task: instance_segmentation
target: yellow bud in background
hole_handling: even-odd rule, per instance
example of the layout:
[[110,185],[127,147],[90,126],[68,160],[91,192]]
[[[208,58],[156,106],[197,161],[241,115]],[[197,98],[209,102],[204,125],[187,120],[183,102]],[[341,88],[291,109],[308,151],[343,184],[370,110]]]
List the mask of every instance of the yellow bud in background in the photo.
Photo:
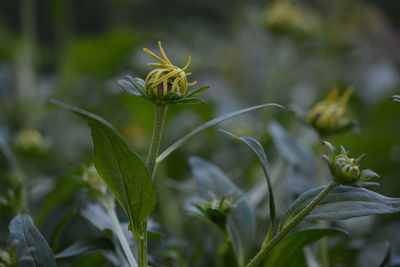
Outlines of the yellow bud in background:
[[341,129],[352,123],[346,117],[347,104],[349,99],[353,92],[353,90],[350,86],[346,89],[342,96],[339,96],[339,89],[335,86],[331,91],[329,95],[322,101],[316,104],[311,110],[309,114],[309,121],[312,126],[322,135],[328,135]]

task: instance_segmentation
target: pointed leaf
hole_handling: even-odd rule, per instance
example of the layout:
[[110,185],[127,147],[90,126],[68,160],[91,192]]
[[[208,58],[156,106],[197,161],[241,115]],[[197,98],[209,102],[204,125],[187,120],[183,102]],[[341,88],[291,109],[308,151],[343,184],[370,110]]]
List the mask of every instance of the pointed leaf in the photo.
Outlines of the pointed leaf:
[[46,240],[36,227],[33,224],[32,220],[30,216],[26,214],[20,214],[13,218],[10,223],[9,228],[9,235],[8,240],[9,244],[16,243],[16,249],[17,257],[20,261],[18,266],[23,267],[38,267],[36,266],[56,267],[55,259],[54,258],[53,253]]
[[278,107],[284,109],[280,104],[265,104],[251,107],[232,112],[221,116],[216,118],[201,125],[188,134],[181,138],[173,144],[160,154],[157,158],[157,164],[161,162],[173,152],[179,148],[184,145],[191,139],[205,130],[221,122],[244,113],[262,108],[271,106]]
[[95,166],[100,175],[113,193],[119,203],[128,215],[134,232],[138,236],[143,229],[141,229],[142,224],[148,217],[155,206],[156,202],[156,195],[149,172],[145,164],[139,156],[129,148],[127,144],[111,125],[106,121],[98,116],[56,100],[50,100],[49,102],[64,108],[78,114],[87,120],[91,130],[94,147]]
[[144,82],[142,79],[138,78],[133,78],[130,76],[126,76],[122,79],[120,79],[116,82],[121,89],[125,92],[133,96],[145,96],[144,89]]
[[266,178],[269,194],[269,200],[270,212],[271,222],[274,222],[275,218],[275,203],[273,194],[272,185],[270,180],[270,176],[268,162],[264,149],[260,143],[255,139],[251,137],[239,137],[227,131],[220,129],[220,131],[240,141],[244,144],[256,155],[260,162],[265,176]]
[[[348,186],[340,185],[334,188],[309,214],[304,220],[340,220],[363,216],[382,214],[399,213],[400,211],[400,198],[390,198],[364,188]],[[285,218],[285,222],[286,222],[301,210],[323,189],[323,187],[319,187],[310,190],[302,194],[292,205],[289,209]]]
[[203,99],[199,98],[182,98],[184,99],[180,99],[173,101],[169,102],[171,103],[182,104],[203,104],[206,102]]
[[248,200],[242,191],[216,166],[198,157],[191,157],[189,161],[190,163],[200,196],[206,200],[211,201],[213,197],[220,198],[231,196],[235,201],[235,206],[230,212],[228,216],[228,233],[237,257],[241,267],[247,259],[248,254],[254,242],[256,225],[254,212]]
[[202,87],[201,87],[188,93],[186,97],[188,97],[189,98],[197,95],[204,91],[208,90],[209,88],[209,86],[204,86]]
[[268,256],[265,262],[264,267],[286,266],[299,266],[299,262],[304,262],[303,247],[312,243],[324,237],[329,236],[333,236],[339,234],[347,234],[341,230],[335,229],[309,229],[299,232],[295,233],[287,237],[278,244],[271,252]]

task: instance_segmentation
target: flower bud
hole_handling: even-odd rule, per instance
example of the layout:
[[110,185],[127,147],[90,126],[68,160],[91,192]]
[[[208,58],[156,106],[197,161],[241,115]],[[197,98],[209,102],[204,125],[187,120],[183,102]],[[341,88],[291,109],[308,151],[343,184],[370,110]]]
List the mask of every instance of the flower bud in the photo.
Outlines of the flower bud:
[[23,151],[39,151],[43,149],[45,145],[44,139],[41,133],[37,130],[33,128],[29,128],[22,130],[17,136],[15,140],[15,144],[17,148]]
[[343,130],[354,124],[346,118],[346,113],[347,103],[353,91],[354,90],[350,87],[347,88],[341,97],[339,97],[339,91],[337,87],[334,87],[329,94],[326,99],[316,104],[311,110],[309,116],[309,122],[322,136],[331,134],[338,131]]
[[86,184],[89,188],[91,190],[95,193],[100,195],[106,193],[106,185],[101,177],[97,171],[94,165],[90,165],[84,169],[82,176],[82,179]]
[[361,160],[365,155],[363,155],[356,159],[348,157],[349,151],[345,150],[341,145],[340,150],[338,154],[336,149],[333,145],[328,142],[324,142],[328,149],[328,155],[322,156],[328,165],[334,181],[340,184],[349,185],[356,185],[362,182],[368,181],[374,178],[379,178],[379,175],[371,170],[367,169],[361,171],[359,164]]
[[169,100],[174,99],[178,99],[186,95],[188,86],[196,84],[198,82],[188,82],[187,77],[192,74],[185,72],[190,65],[191,61],[191,57],[189,55],[187,63],[182,69],[172,64],[165,52],[160,41],[158,44],[162,57],[158,56],[148,49],[146,47],[142,50],[150,55],[160,63],[151,63],[147,65],[159,67],[150,72],[147,76],[145,80],[145,91],[148,95],[153,97],[157,99],[165,99]]
[[203,216],[209,220],[219,228],[223,234],[226,234],[226,227],[228,216],[228,215],[233,207],[234,207],[234,203],[231,197],[225,197],[219,200],[218,199],[214,199],[210,202],[208,202],[202,205],[195,205],[196,208],[201,212]]

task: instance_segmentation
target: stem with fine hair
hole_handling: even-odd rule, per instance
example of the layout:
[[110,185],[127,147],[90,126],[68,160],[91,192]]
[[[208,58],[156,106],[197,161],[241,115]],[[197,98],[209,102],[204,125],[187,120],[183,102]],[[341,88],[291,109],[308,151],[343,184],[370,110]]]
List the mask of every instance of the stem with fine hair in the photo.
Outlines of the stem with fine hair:
[[245,267],[255,267],[262,263],[264,259],[265,259],[275,246],[279,244],[280,241],[296,226],[311,212],[313,208],[318,205],[318,204],[336,185],[336,183],[332,181],[302,210],[283,228],[281,229],[273,239],[268,242],[264,242],[260,250],[256,255]]
[[[149,151],[147,161],[147,166],[151,177],[154,181],[154,176],[156,164],[156,159],[158,155],[161,142],[161,140],[167,109],[167,105],[154,103],[155,115],[155,119]],[[138,247],[139,267],[147,267],[147,221],[144,221],[142,228],[142,234],[138,241]]]

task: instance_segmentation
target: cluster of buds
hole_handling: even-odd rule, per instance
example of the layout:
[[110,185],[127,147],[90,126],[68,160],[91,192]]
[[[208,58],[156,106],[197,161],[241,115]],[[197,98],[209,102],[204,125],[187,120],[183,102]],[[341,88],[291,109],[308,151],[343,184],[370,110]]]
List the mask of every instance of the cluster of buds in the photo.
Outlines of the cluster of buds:
[[324,144],[327,148],[328,154],[323,156],[323,159],[327,162],[334,181],[340,184],[349,185],[362,185],[361,183],[369,181],[373,179],[379,178],[379,175],[369,169],[361,170],[360,165],[359,167],[360,162],[365,155],[365,153],[358,158],[349,158],[349,152],[341,145],[339,150],[330,143],[325,141]]
[[204,217],[210,221],[218,227],[222,234],[226,234],[226,227],[229,213],[235,206],[233,199],[230,197],[224,197],[220,199],[213,199],[209,202],[205,203],[201,205],[197,204],[195,206],[201,213]]
[[309,114],[308,121],[318,132],[321,136],[325,136],[345,130],[354,126],[354,122],[346,118],[346,114],[347,104],[350,97],[353,91],[352,87],[348,87],[345,91],[342,96],[339,96],[339,89],[336,87],[334,87],[329,94],[326,99],[316,104],[311,110]]
[[193,97],[203,91],[207,90],[208,86],[203,87],[188,93],[188,87],[196,84],[198,81],[190,82],[188,81],[187,76],[189,76],[193,73],[186,72],[191,63],[191,57],[189,56],[186,64],[183,68],[173,65],[164,50],[160,41],[158,45],[161,55],[160,57],[145,47],[143,51],[153,57],[159,63],[149,63],[148,66],[153,66],[157,68],[149,72],[144,81],[143,79],[127,76],[122,79],[117,81],[117,84],[126,92],[131,95],[144,97],[158,104],[188,103],[192,104],[203,103],[202,99]]

